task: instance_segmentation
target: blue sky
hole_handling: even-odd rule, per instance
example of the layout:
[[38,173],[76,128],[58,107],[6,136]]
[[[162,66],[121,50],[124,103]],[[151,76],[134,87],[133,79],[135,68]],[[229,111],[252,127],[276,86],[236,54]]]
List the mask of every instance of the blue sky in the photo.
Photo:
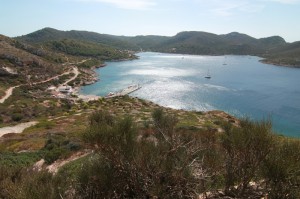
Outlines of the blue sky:
[[218,34],[225,34],[235,31],[247,34],[254,37],[259,38],[277,35],[282,36],[287,42],[300,41],[300,0],[0,0],[0,34],[12,37],[27,34],[45,27],[50,27],[61,30],[85,30],[108,34],[132,36],[139,35],[161,35],[172,36],[181,31],[203,31]]

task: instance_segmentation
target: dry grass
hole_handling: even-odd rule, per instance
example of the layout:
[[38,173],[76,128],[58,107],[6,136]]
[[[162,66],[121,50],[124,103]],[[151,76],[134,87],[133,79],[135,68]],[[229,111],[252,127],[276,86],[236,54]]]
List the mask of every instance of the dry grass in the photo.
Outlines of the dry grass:
[[130,115],[134,120],[138,126],[143,127],[147,121],[152,121],[152,112],[157,108],[163,108],[166,113],[174,115],[178,118],[179,122],[177,126],[179,128],[188,128],[190,127],[203,130],[213,130],[217,131],[220,127],[220,121],[227,121],[234,118],[225,113],[218,111],[205,113],[171,109],[158,106],[157,104],[136,98],[126,96],[124,97],[98,100],[93,102],[82,102],[72,105],[72,108],[68,111],[63,113],[58,111],[57,115],[49,117],[41,117],[38,125],[26,129],[22,134],[16,135],[5,136],[1,141],[3,147],[12,151],[29,150],[38,150],[44,147],[45,142],[49,136],[58,134],[66,137],[71,140],[80,140],[82,132],[86,129],[87,124],[90,114],[96,110],[105,110],[118,117],[122,117]]

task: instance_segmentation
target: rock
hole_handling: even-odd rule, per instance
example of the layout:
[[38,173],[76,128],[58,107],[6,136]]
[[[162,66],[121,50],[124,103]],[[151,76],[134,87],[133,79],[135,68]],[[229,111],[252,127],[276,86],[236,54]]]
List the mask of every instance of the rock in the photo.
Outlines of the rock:
[[40,160],[33,165],[33,170],[36,171],[41,171],[43,166],[45,162],[45,161],[46,160],[42,159]]

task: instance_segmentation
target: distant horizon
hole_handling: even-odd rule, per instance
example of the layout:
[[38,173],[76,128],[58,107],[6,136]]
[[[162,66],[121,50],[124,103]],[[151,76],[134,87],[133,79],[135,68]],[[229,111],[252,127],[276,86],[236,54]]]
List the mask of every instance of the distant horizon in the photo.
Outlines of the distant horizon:
[[16,0],[0,0],[1,5],[0,20],[0,34],[12,37],[24,35],[46,27],[52,27],[56,29],[65,31],[70,30],[85,30],[103,34],[134,36],[143,35],[152,35],[173,36],[182,31],[203,31],[220,35],[232,32],[237,32],[246,34],[256,38],[263,38],[273,36],[279,36],[283,38],[288,42],[300,41],[299,11],[300,9],[300,0],[214,0],[210,1],[202,0],[106,0],[43,0],[45,1],[31,0],[22,1]]
[[102,33],[89,30],[77,30],[73,29],[69,30],[62,30],[51,27],[45,27],[40,29],[21,35],[13,36],[3,35],[11,38],[24,36],[41,30],[48,28],[66,32],[71,31],[80,31],[93,32],[93,33],[109,35],[116,36],[134,37],[141,36],[159,36],[168,37],[172,37],[182,32],[203,32],[211,34],[220,35],[226,35],[231,33],[235,33],[244,34],[256,39],[259,39],[271,37],[278,36],[282,38],[288,43],[298,42],[299,41],[288,42],[285,38],[280,35],[272,35],[264,37],[255,37],[249,34],[241,32],[235,31],[233,31],[226,33],[219,34],[211,32],[200,30],[183,30],[178,32],[173,35],[163,35],[155,34],[157,35],[152,34],[148,34],[130,35],[124,35],[122,34],[118,35],[107,33]]

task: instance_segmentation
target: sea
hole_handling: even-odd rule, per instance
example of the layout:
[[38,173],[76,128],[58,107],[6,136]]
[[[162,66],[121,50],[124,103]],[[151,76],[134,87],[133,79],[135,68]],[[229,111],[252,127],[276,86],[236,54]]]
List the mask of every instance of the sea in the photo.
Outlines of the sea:
[[[162,106],[178,109],[202,111],[221,110],[239,118],[247,117],[253,120],[271,119],[273,124],[273,129],[275,133],[287,136],[300,138],[300,69],[266,64],[259,62],[263,58],[252,56],[238,56],[234,55],[214,56],[188,55],[170,54],[150,52],[144,52],[136,54],[140,58],[132,61],[107,62],[107,66],[96,70],[99,77],[99,81],[91,85],[82,87],[80,92],[83,94],[105,96],[110,92],[119,91],[133,84],[140,84],[142,88],[129,95],[152,101]],[[210,74],[210,79],[204,78]]]

